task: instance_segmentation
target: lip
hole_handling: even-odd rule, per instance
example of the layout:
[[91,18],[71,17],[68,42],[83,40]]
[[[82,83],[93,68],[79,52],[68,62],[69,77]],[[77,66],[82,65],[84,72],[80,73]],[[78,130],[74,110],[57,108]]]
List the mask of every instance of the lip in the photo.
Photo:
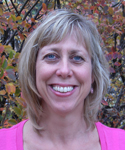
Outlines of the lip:
[[[69,84],[52,84],[50,85],[49,86],[50,90],[57,96],[62,97],[66,97],[72,95],[75,91],[77,87],[77,86]],[[53,86],[66,87],[72,86],[73,88],[74,86],[73,90],[65,93],[66,92],[63,93],[56,91],[51,87]]]
[[58,83],[52,83],[54,84],[50,84],[50,86],[57,86],[62,87],[66,87],[70,86],[75,87],[77,85],[68,84],[60,83],[62,84]]

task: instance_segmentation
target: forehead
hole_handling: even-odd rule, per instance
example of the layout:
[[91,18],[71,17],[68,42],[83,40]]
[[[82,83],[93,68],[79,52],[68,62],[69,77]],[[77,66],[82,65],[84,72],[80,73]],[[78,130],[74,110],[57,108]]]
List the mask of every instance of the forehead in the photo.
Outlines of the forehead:
[[74,36],[70,36],[63,39],[63,40],[57,43],[53,43],[45,46],[41,48],[39,52],[42,54],[45,54],[49,52],[56,52],[61,53],[72,54],[81,53],[85,55],[86,56],[88,56],[89,55],[87,50],[84,44],[80,42],[78,42],[78,41]]

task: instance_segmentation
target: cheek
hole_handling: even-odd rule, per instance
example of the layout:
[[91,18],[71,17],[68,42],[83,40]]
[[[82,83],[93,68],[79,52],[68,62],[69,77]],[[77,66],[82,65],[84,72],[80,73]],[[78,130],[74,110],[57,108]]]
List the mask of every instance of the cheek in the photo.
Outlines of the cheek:
[[41,65],[36,65],[36,82],[38,83],[43,81],[43,82],[48,80],[52,75],[54,71],[52,68],[53,67],[48,67],[48,65],[40,64]]
[[84,69],[81,69],[77,70],[77,74],[76,74],[78,79],[82,82],[88,82],[92,83],[92,72],[90,67],[90,69],[88,68]]

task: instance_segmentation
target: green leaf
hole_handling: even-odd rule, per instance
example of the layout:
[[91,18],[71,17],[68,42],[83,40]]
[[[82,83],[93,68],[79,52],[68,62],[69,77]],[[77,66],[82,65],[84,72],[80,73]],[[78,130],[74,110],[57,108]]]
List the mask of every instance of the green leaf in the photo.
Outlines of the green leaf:
[[9,58],[12,59],[13,57],[13,51],[11,51],[9,55]]
[[21,114],[21,109],[17,107],[14,107],[14,111],[17,115],[18,116],[22,115]]
[[13,125],[17,124],[17,121],[14,119],[10,119],[8,122],[8,123]]
[[14,22],[15,20],[16,22],[16,16],[11,14],[11,16]]
[[18,88],[16,88],[15,96],[17,96],[17,98],[20,94],[21,90]]
[[4,70],[7,66],[7,60],[5,59],[2,65],[2,67]]
[[16,53],[15,56],[15,58],[19,58],[20,53]]
[[9,53],[13,50],[11,46],[9,45],[5,46],[4,45],[5,52]]
[[7,65],[6,70],[13,69],[15,68],[12,66],[8,66]]

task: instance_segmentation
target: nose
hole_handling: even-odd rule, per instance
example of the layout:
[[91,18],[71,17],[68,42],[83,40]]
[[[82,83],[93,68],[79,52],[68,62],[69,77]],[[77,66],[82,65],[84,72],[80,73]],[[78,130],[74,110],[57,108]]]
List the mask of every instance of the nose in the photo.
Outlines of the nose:
[[67,62],[69,61],[65,59],[61,61],[58,68],[56,72],[56,75],[61,77],[64,78],[71,77],[73,73],[69,62]]

